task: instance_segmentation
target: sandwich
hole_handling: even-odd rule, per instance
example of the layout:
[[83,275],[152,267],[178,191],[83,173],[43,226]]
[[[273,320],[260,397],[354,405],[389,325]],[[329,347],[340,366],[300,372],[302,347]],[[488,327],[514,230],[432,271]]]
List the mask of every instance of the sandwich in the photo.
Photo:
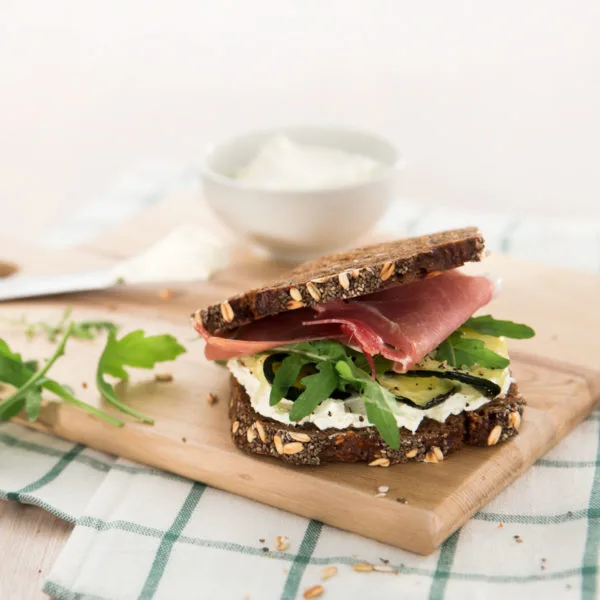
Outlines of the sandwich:
[[194,313],[194,326],[206,341],[205,355],[208,360],[222,361],[231,373],[230,419],[233,442],[245,452],[274,457],[295,465],[316,465],[332,462],[366,462],[376,467],[412,461],[436,463],[463,445],[494,446],[519,434],[525,402],[511,374],[506,338],[527,338],[535,335],[531,327],[487,315],[472,316],[492,300],[496,286],[489,277],[464,275],[458,267],[484,258],[485,244],[482,234],[474,226],[350,250],[306,263],[292,270],[287,279],[240,294]]

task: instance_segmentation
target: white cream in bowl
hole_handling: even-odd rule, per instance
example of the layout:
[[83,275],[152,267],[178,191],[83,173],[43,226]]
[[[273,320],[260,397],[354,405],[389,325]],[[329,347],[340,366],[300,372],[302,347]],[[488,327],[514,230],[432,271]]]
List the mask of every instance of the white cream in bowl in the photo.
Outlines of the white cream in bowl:
[[345,128],[327,127],[292,127],[247,134],[213,146],[206,156],[202,167],[204,196],[212,209],[235,234],[277,259],[294,262],[307,260],[359,244],[365,234],[377,223],[396,196],[398,177],[401,167],[401,156],[392,143],[378,135]]
[[234,178],[238,181],[251,186],[276,190],[308,190],[321,187],[342,186],[365,182],[373,178],[384,166],[381,162],[365,155],[320,145],[297,143],[283,135],[275,135],[264,142],[250,162],[241,169]]

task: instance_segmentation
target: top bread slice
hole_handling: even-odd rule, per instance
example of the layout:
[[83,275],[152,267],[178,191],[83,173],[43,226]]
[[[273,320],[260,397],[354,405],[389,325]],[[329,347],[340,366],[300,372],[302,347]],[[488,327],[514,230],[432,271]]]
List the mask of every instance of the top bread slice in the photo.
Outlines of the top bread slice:
[[413,282],[446,270],[457,268],[468,262],[482,260],[485,244],[483,236],[475,226],[363,247],[326,256],[300,265],[291,271],[288,278],[232,297],[219,304],[212,305],[200,311],[200,316],[204,329],[213,334],[222,333],[265,317],[334,300],[345,299],[366,295],[388,288]]

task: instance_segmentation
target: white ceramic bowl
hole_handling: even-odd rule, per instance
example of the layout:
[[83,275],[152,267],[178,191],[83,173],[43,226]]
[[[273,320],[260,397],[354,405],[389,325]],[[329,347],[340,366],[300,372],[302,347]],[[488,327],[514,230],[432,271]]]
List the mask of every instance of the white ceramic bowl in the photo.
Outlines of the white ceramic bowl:
[[[395,197],[401,162],[400,154],[392,143],[377,135],[350,129],[330,127],[290,127],[246,134],[211,147],[204,159],[202,168],[205,197],[212,208],[231,229],[275,258],[292,262],[311,259],[327,253],[355,245],[357,239],[375,225]],[[260,147],[274,135],[283,135],[297,143],[326,146],[371,157],[385,165],[374,178],[364,182],[348,185],[306,190],[277,190],[254,187],[234,179],[235,174],[255,157]]]

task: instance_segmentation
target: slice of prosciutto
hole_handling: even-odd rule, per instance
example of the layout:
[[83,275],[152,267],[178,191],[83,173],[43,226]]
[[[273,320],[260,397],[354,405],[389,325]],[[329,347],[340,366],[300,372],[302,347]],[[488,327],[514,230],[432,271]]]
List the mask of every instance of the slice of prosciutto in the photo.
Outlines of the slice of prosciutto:
[[207,342],[205,354],[209,360],[223,360],[255,353],[297,342],[324,339],[336,339],[354,348],[360,349],[369,357],[380,354],[394,362],[394,371],[405,372],[425,357],[478,310],[492,299],[495,285],[487,278],[464,275],[457,271],[447,271],[438,276],[346,301],[334,301],[261,319],[223,336],[210,335],[200,324],[196,324],[197,329]]

